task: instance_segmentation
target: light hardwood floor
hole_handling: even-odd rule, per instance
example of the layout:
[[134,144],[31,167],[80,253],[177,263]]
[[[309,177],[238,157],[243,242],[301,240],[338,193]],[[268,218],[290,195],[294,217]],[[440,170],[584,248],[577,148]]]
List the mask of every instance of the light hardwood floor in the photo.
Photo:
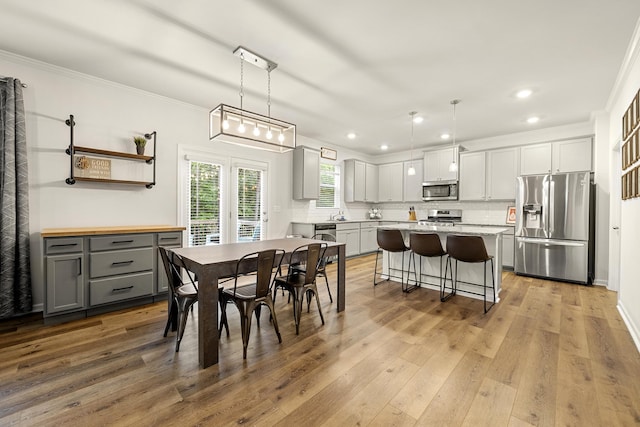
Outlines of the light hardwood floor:
[[[347,260],[347,310],[339,315],[329,301],[322,278],[319,283],[326,323],[323,327],[313,304],[310,313],[303,313],[300,334],[296,337],[291,307],[280,297],[276,306],[283,342],[279,344],[264,309],[261,330],[253,326],[247,360],[243,362],[239,320],[235,308],[229,306],[231,338],[222,337],[219,364],[201,371],[197,361],[197,323],[190,317],[179,354],[174,352],[175,335],[162,336],[166,318],[165,302],[53,326],[43,326],[41,321],[7,321],[0,323],[0,425],[125,425],[148,426],[172,425],[391,426],[556,426],[640,426],[640,356],[615,307],[616,295],[601,287],[590,287],[526,278],[504,273],[501,301],[485,316],[480,301],[459,297],[442,304],[437,292],[423,289],[404,295],[397,283],[372,286],[373,256]],[[335,281],[334,266],[329,266],[330,277]]]

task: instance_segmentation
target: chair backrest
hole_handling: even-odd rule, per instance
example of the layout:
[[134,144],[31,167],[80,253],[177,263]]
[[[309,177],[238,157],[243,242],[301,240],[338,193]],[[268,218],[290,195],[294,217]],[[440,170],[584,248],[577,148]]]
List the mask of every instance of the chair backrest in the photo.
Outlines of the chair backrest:
[[446,254],[442,247],[440,237],[434,233],[410,233],[410,249],[415,253],[419,255],[428,257],[441,256]]
[[[336,238],[334,235],[325,233],[318,233],[314,235],[313,234],[312,239],[322,240],[330,242],[336,242]],[[323,256],[320,261],[319,265],[319,269],[324,269],[329,261],[329,260],[334,257],[328,256],[330,257]],[[326,252],[326,247],[325,250]]]
[[380,248],[389,252],[402,252],[408,250],[405,244],[404,239],[400,230],[394,229],[385,229],[377,228],[377,241]]
[[[236,265],[236,271],[234,285],[234,295],[236,291],[238,283],[238,279],[241,275],[241,266],[243,271],[251,270],[256,272],[256,298],[260,298],[264,297],[269,293],[273,279],[274,272],[278,270],[282,261],[283,256],[285,252],[281,249],[270,249],[248,254],[239,259]],[[245,264],[250,262],[249,267]]]
[[[309,284],[314,282],[325,252],[327,247],[327,243],[311,243],[313,244],[304,245],[294,249],[291,255],[291,263],[298,262],[306,263],[304,275],[305,279],[304,283]],[[298,274],[290,268],[288,275]],[[306,258],[302,253],[306,251]]]
[[487,253],[485,244],[481,236],[469,236],[453,235],[451,234],[447,236],[446,250],[449,256],[460,261],[472,263],[488,261],[490,257]]
[[169,287],[174,294],[177,289],[185,284],[181,271],[183,268],[186,272],[189,280],[197,291],[197,285],[191,272],[187,269],[183,259],[178,255],[171,251],[170,251],[163,247],[158,247],[168,280]]

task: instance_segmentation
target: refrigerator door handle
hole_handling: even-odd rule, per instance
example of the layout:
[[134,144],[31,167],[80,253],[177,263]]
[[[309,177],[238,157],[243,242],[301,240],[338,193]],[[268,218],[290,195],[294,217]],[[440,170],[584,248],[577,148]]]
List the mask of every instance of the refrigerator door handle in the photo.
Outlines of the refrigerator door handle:
[[564,241],[550,240],[546,239],[528,238],[517,238],[517,242],[540,244],[547,246],[559,246],[580,247],[585,246],[587,242]]

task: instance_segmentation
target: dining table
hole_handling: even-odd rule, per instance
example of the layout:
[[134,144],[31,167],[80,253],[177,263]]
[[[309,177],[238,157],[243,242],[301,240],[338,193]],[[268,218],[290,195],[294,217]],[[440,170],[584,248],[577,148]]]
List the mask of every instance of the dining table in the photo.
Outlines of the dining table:
[[[185,267],[196,275],[198,282],[198,343],[199,363],[201,368],[206,368],[217,363],[219,359],[218,316],[218,289],[220,280],[235,276],[238,261],[245,255],[255,252],[273,249],[280,249],[285,252],[281,261],[283,265],[288,264],[292,253],[296,248],[313,243],[323,243],[327,245],[325,256],[337,256],[337,312],[345,311],[345,243],[303,238],[281,238],[256,241],[167,249],[182,257]],[[275,259],[274,268],[280,264],[280,259]],[[247,273],[247,267],[240,268],[242,273]]]

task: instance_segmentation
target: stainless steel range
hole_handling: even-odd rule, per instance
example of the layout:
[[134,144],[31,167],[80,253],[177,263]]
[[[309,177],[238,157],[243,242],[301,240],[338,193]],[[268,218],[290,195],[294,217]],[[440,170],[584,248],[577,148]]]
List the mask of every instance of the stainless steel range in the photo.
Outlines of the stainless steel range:
[[454,226],[456,224],[460,224],[462,219],[462,210],[458,209],[429,209],[428,212],[427,219],[422,219],[418,221],[419,226],[420,225]]

